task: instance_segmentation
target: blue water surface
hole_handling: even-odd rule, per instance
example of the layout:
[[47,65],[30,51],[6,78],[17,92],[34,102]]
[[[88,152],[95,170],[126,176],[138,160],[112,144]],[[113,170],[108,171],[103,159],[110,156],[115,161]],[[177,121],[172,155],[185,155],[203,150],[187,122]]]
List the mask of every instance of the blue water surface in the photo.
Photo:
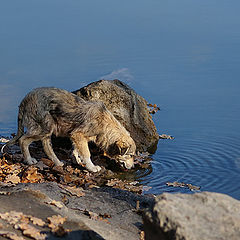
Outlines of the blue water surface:
[[240,115],[239,100],[240,78],[240,28],[239,1],[207,0],[198,1],[188,0],[133,0],[129,1],[95,0],[84,1],[74,0],[12,0],[2,1],[0,9],[0,135],[7,136],[16,131],[17,108],[20,101],[28,91],[39,86],[54,86],[72,91],[99,79],[119,79],[126,82],[148,101],[159,105],[162,110],[153,117],[159,133],[174,135],[175,140],[160,140],[157,152],[153,155],[152,172],[139,178],[143,184],[152,187],[147,193],[159,194],[165,191],[188,192],[190,190],[167,187],[166,182],[180,181],[200,186],[202,191],[211,191],[225,193],[240,200],[240,129],[239,125]]

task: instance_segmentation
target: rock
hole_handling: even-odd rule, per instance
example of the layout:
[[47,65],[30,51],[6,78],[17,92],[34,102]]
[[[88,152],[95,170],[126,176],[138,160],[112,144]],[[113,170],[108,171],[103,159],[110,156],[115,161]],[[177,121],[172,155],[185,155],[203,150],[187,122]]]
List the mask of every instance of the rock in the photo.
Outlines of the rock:
[[143,217],[144,221],[144,227],[146,240],[155,240],[159,239],[164,240],[183,240],[201,240],[205,239],[210,240],[235,240],[240,239],[240,202],[226,195],[217,193],[203,192],[202,193],[188,194],[173,194],[165,193],[156,197],[153,209],[146,212]]
[[80,89],[73,92],[74,93],[86,100],[101,100],[112,113],[130,133],[135,142],[137,147],[137,151],[143,152],[147,151],[151,153],[155,153],[159,137],[155,126],[151,116],[148,109],[147,102],[144,98],[139,95],[131,88],[126,84],[118,80],[99,80],[101,81],[94,82]]
[[[46,235],[46,237],[40,239],[62,239],[55,237],[56,231],[52,231],[48,219],[58,216],[62,219],[65,219],[64,223],[59,225],[60,232],[58,231],[58,236],[63,234],[63,239],[79,240],[83,239],[130,240],[139,239],[142,225],[142,217],[135,211],[138,201],[140,210],[153,204],[153,199],[137,195],[123,190],[108,188],[97,188],[82,190],[83,194],[80,195],[72,194],[72,188],[49,182],[50,183],[26,184],[17,184],[17,185],[2,183],[0,185],[0,239],[1,237],[1,230],[7,231],[8,234],[13,234],[21,236],[22,232],[14,227],[21,224],[16,222],[16,217],[14,217],[15,223],[9,221],[1,217],[7,215],[11,216],[11,214],[23,216],[20,221],[24,220],[24,224],[30,228],[33,224],[30,222],[26,222],[27,218],[36,219],[41,222],[45,222],[45,226],[40,227],[33,225]],[[77,187],[74,192],[78,189]]]

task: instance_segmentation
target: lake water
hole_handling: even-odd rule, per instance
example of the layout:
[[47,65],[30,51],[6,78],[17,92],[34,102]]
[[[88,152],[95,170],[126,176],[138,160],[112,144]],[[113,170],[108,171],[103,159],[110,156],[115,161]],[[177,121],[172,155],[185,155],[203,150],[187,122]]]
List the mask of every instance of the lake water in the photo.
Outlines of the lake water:
[[148,174],[139,173],[140,179],[144,184],[153,187],[147,192],[157,194],[165,191],[178,192],[190,192],[186,189],[166,187],[166,182],[178,181],[200,186],[202,191],[214,191],[228,194],[240,200],[240,128],[239,124],[240,116],[239,98],[240,82],[240,1],[206,0],[199,1],[187,0],[133,0],[129,1],[95,0],[84,1],[74,0],[14,0],[1,2],[0,14],[0,135],[7,136],[16,130],[17,106],[28,91],[39,86],[54,86],[72,91],[92,82],[103,78],[108,79],[118,78],[128,84],[151,103],[157,103],[161,109],[153,118],[160,134],[164,133],[175,136],[175,140],[160,140],[157,152],[153,155],[152,172]]

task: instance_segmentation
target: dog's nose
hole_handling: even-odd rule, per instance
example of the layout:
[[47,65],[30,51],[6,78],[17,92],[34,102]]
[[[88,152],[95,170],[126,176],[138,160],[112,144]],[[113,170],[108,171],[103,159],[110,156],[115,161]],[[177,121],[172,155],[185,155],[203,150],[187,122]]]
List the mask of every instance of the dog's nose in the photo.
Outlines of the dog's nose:
[[133,159],[129,160],[124,162],[125,168],[130,169],[134,166],[134,162]]

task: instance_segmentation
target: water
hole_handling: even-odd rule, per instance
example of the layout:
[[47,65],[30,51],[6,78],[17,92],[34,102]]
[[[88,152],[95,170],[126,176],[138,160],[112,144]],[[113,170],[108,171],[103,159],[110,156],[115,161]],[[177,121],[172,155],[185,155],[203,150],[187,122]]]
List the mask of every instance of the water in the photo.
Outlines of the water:
[[145,174],[139,173],[142,182],[153,188],[148,192],[157,194],[165,191],[190,192],[186,189],[166,187],[166,182],[179,181],[201,186],[201,190],[225,193],[240,200],[240,148],[239,125],[240,111],[239,107],[240,45],[239,12],[240,2],[236,0],[229,2],[221,0],[203,1],[183,0],[142,0],[120,1],[104,0],[100,1],[48,0],[35,1],[25,0],[20,1],[14,0],[1,2],[0,16],[0,135],[8,135],[16,130],[17,106],[25,94],[33,88],[40,86],[55,86],[72,91],[101,78],[111,79],[118,78],[126,82],[151,103],[157,103],[162,110],[153,117],[159,132],[174,135],[175,141],[160,140],[157,152],[153,155],[152,170]]

